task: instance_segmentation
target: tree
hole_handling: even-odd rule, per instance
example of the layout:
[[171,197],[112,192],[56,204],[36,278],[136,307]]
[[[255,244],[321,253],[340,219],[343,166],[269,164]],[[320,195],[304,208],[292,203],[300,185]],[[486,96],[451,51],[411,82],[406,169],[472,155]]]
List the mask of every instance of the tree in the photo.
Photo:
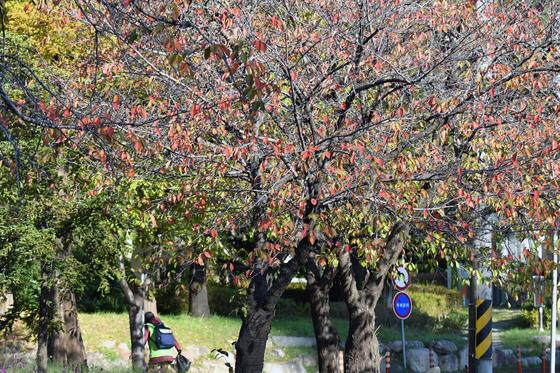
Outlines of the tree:
[[[221,211],[205,228],[214,239],[222,232],[236,237],[241,244],[236,255],[244,259],[249,280],[247,310],[236,346],[236,371],[261,372],[265,346],[279,297],[294,276],[316,250],[319,237],[323,242],[323,260],[344,271],[349,305],[360,312],[351,312],[355,343],[346,344],[346,372],[378,370],[375,351],[375,336],[365,334],[374,327],[375,292],[399,254],[410,223],[427,232],[428,240],[447,236],[464,243],[476,233],[478,216],[490,208],[510,218],[533,199],[540,201],[540,191],[534,192],[536,181],[546,189],[556,185],[549,175],[531,166],[545,164],[556,167],[557,139],[557,98],[549,87],[559,68],[554,58],[558,52],[556,6],[518,2],[476,4],[457,1],[433,1],[427,4],[369,1],[285,2],[281,4],[245,2],[232,7],[221,2],[91,2],[86,0],[57,10],[80,15],[102,41],[113,45],[95,58],[100,64],[86,64],[82,71],[90,83],[60,88],[53,93],[59,99],[42,112],[28,102],[18,103],[5,93],[6,108],[32,124],[55,127],[67,136],[93,139],[87,144],[106,167],[117,166],[129,175],[154,171],[188,178],[195,187],[204,186],[195,201]],[[554,220],[556,213],[548,206],[527,212],[530,221]],[[371,274],[364,288],[354,285],[359,267]],[[531,180],[520,180],[517,173],[527,171]],[[99,92],[94,82],[107,88]],[[75,106],[63,97],[73,97]]]

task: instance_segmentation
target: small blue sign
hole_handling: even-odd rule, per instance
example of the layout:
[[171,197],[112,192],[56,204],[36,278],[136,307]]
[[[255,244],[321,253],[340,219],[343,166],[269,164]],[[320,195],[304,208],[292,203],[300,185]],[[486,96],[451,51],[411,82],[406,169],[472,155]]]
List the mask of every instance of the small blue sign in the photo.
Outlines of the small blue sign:
[[412,301],[410,297],[404,292],[399,292],[394,296],[393,301],[393,310],[395,314],[398,318],[403,320],[408,318],[410,316],[412,309]]

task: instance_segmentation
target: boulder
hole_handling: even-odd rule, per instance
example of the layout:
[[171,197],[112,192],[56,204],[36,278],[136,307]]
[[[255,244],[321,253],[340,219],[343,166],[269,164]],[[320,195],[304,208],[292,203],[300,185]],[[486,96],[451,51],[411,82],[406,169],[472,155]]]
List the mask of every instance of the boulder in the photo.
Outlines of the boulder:
[[454,372],[459,370],[459,360],[456,354],[448,354],[444,355],[439,356],[439,367],[441,370],[441,372]]
[[264,368],[264,373],[307,373],[306,369],[301,362],[295,360],[285,363],[265,363]]
[[[401,352],[402,350],[402,341],[394,341],[389,343],[386,347],[392,352]],[[425,346],[423,342],[421,341],[416,340],[412,340],[410,341],[406,341],[406,346],[407,350],[417,348],[424,348]]]
[[285,353],[282,349],[276,348],[271,350],[271,355],[278,358],[284,358],[286,354]]
[[541,359],[540,357],[532,356],[534,357],[530,357],[522,358],[521,360],[522,366],[525,367],[541,365]]
[[[416,373],[425,373],[429,368],[429,359],[430,351],[426,348],[414,348],[406,351],[407,368],[409,368],[411,372]],[[439,366],[438,356],[434,351],[432,354],[434,366]]]
[[438,340],[433,344],[433,348],[437,353],[444,354],[453,354],[457,352],[457,346],[452,342],[448,340]]
[[310,347],[315,346],[316,340],[312,337],[305,337],[283,336],[272,336],[271,339],[273,344],[280,347]]
[[517,362],[517,357],[515,352],[511,349],[507,349],[495,348],[493,352],[493,367],[511,366],[515,366]]

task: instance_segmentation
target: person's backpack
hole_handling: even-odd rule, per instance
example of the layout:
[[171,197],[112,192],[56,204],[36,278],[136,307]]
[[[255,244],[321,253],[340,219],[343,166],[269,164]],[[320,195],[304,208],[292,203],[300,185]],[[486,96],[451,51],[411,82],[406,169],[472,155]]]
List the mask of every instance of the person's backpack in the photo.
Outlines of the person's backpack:
[[171,348],[175,346],[175,339],[172,332],[170,328],[166,327],[163,323],[159,323],[154,325],[154,337],[153,339],[158,349],[167,349]]

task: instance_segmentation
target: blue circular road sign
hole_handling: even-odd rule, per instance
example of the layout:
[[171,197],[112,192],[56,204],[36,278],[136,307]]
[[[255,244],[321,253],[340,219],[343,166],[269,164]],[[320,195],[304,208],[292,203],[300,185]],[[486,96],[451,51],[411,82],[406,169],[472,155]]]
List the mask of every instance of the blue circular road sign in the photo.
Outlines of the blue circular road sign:
[[400,319],[406,319],[410,316],[412,309],[412,302],[411,298],[407,294],[403,292],[399,292],[394,296],[393,301],[393,310],[396,316]]

